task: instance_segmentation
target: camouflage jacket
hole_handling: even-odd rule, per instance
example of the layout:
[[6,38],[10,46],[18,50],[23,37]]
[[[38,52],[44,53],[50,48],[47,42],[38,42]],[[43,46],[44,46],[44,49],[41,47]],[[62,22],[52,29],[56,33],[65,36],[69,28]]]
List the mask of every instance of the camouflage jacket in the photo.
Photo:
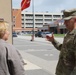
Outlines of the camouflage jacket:
[[59,50],[60,52],[58,63],[56,69],[56,75],[76,75],[76,29],[75,29],[72,31],[67,33],[65,37],[64,36],[63,44],[61,44],[55,40],[51,43],[55,46],[55,48]]

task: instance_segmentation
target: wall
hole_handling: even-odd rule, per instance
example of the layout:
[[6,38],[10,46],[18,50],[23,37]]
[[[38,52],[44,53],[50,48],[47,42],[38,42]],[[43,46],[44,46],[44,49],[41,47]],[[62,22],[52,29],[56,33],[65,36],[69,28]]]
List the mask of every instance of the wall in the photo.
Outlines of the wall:
[[10,36],[8,41],[11,43],[12,43],[12,0],[0,0],[0,18],[2,18],[6,21],[9,22],[9,23],[10,27],[9,25]]
[[[15,30],[18,31],[16,30],[20,31],[22,29],[21,24],[21,10],[19,9],[12,9],[13,13],[13,30]],[[14,27],[14,25],[15,25],[15,26]]]

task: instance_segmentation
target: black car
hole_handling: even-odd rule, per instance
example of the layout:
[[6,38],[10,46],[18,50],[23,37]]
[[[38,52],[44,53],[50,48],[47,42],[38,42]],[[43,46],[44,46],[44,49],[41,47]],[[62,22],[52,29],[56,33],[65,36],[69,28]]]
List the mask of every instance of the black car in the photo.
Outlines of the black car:
[[42,37],[42,34],[41,36],[42,32],[37,32],[35,35],[35,37]]
[[16,32],[13,32],[12,35],[13,37],[17,37],[17,36]]

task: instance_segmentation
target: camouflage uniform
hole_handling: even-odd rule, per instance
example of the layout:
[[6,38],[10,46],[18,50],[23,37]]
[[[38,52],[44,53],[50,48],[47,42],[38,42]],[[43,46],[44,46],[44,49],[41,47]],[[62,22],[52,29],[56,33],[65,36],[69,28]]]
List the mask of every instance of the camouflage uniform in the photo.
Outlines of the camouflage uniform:
[[[56,75],[76,75],[76,29],[75,29],[70,32],[68,32],[64,38],[63,44],[61,44],[55,40],[51,43],[56,47],[56,49],[60,50],[59,60],[57,66],[56,71]],[[63,13],[64,14],[63,19],[66,20],[70,20],[72,18],[76,17],[76,8],[74,9],[68,10],[64,10]]]
[[70,32],[68,32],[64,38],[63,44],[61,44],[55,40],[51,43],[55,46],[56,50],[57,48],[60,52],[59,59],[56,70],[56,75],[76,75],[76,29],[75,29]]

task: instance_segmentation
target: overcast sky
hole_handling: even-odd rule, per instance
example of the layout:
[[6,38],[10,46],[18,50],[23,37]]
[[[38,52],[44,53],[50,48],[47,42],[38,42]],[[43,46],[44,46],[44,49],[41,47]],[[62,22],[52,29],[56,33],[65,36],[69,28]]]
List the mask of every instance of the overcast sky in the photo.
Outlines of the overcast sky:
[[[61,12],[61,10],[68,9],[76,8],[76,0],[31,0],[30,7],[24,10],[25,11],[32,11],[32,1],[34,1],[34,11],[36,11],[39,12],[37,11],[42,12],[47,12],[45,11],[52,12]],[[12,4],[13,8],[19,8],[20,10],[21,6],[21,1],[23,0],[12,0]]]

